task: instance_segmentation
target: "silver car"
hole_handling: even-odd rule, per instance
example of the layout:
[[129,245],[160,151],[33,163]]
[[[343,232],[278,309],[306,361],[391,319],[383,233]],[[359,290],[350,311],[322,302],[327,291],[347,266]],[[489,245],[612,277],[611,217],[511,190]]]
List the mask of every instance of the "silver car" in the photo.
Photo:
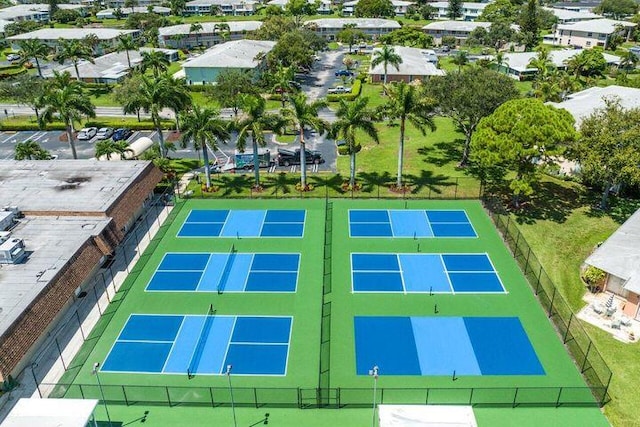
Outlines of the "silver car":
[[96,136],[98,140],[105,140],[111,138],[114,132],[114,130],[115,129],[106,127],[107,128],[100,128],[98,131]]
[[77,136],[78,141],[79,140],[89,140],[96,136],[98,129],[95,127],[88,127],[90,128],[85,128],[81,129]]

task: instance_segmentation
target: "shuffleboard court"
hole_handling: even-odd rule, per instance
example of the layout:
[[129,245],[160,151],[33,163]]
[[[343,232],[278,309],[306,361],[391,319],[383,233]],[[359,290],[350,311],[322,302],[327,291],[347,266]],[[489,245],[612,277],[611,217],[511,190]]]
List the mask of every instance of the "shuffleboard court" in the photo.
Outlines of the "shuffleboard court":
[[233,250],[229,253],[166,253],[163,259],[146,287],[146,291],[180,292],[296,292],[299,272],[300,254],[288,253],[238,253]]
[[356,316],[354,320],[356,363],[356,371],[358,375],[367,375],[372,366],[378,366],[382,375],[411,375],[416,376],[461,375],[468,376],[491,375],[545,375],[545,372],[527,335],[519,319],[514,317],[390,317]]
[[351,253],[352,275],[352,292],[389,292],[412,293],[506,293],[505,289],[487,254],[443,254],[407,253],[403,254],[387,253]]
[[251,210],[243,209],[220,210],[213,210],[193,209],[188,215],[178,233],[176,237],[219,237],[223,238],[262,237],[297,238],[303,237],[306,210],[298,210],[259,209]]
[[201,375],[220,375],[224,373],[227,365],[232,365],[234,375],[262,375],[279,376],[286,375],[292,323],[292,317],[250,316],[183,315],[131,314],[100,369],[104,372]]
[[427,238],[438,237],[461,238],[475,238],[477,235],[465,211],[461,210],[420,210],[416,209],[394,210],[378,210],[350,209],[349,214],[349,227],[350,237],[359,237],[378,238],[382,237],[399,238]]

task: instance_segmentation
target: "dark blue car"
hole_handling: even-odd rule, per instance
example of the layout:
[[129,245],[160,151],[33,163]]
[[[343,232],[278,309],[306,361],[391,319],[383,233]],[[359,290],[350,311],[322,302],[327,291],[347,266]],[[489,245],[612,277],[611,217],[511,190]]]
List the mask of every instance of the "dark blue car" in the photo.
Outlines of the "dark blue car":
[[350,77],[355,75],[354,74],[352,71],[344,69],[342,69],[335,72],[335,77],[344,76]]
[[119,128],[113,133],[112,138],[113,141],[126,140],[134,133],[131,129],[123,128]]

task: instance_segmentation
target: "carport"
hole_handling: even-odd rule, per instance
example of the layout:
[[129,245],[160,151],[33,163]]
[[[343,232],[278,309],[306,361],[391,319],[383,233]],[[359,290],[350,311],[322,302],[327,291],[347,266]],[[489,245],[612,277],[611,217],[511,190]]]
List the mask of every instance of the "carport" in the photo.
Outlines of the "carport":
[[30,427],[34,426],[45,427],[76,427],[97,426],[93,413],[98,403],[97,399],[51,399],[29,398],[20,398],[2,424],[3,427]]

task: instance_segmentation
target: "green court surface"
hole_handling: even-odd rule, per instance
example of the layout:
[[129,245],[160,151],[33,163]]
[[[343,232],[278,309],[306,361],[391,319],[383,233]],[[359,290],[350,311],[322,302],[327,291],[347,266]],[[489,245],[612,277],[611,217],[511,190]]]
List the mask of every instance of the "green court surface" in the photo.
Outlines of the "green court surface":
[[[494,403],[501,408],[475,407],[480,426],[514,425],[512,419],[522,419],[517,425],[532,425],[532,416],[566,421],[556,425],[608,425],[598,408],[553,408],[556,400],[587,402],[591,396],[582,378],[479,201],[305,200],[193,200],[178,203],[169,222],[139,261],[109,309],[105,318],[72,365],[84,364],[75,375],[67,374],[61,382],[72,383],[66,397],[97,397],[96,378],[90,373],[94,362],[103,363],[131,314],[204,315],[212,304],[218,315],[255,316],[293,316],[293,323],[285,376],[233,375],[234,398],[239,405],[267,404],[259,409],[241,408],[242,425],[251,425],[266,412],[270,413],[269,425],[364,425],[371,420],[371,411],[352,408],[370,406],[373,381],[368,375],[357,375],[354,324],[356,316],[443,318],[505,317],[518,319],[544,371],[543,375],[389,375],[380,370],[378,400],[393,404],[448,403]],[[506,291],[498,293],[352,293],[351,253],[438,254],[487,253]],[[144,292],[167,252],[229,253],[233,244],[236,253],[300,253],[299,274],[296,291],[286,293]],[[172,425],[171,420],[193,419],[188,425],[197,425],[205,416],[209,420],[229,420],[227,377],[219,375],[155,374],[102,372],[100,376],[107,399],[116,402],[128,401],[133,407],[117,406],[116,414],[123,423],[133,422],[146,403],[199,404],[206,407],[151,407],[146,425]],[[349,209],[378,209],[465,210],[478,238],[349,238]],[[306,215],[303,238],[234,237],[230,238],[179,238],[178,233],[192,209],[305,209]],[[347,409],[292,409],[301,402],[312,406],[316,403],[337,404]],[[543,404],[548,407],[510,409],[510,404],[516,397],[519,403]],[[329,390],[317,401],[317,387]],[[212,410],[212,401],[226,405]],[[428,350],[437,356],[438,348]]]

